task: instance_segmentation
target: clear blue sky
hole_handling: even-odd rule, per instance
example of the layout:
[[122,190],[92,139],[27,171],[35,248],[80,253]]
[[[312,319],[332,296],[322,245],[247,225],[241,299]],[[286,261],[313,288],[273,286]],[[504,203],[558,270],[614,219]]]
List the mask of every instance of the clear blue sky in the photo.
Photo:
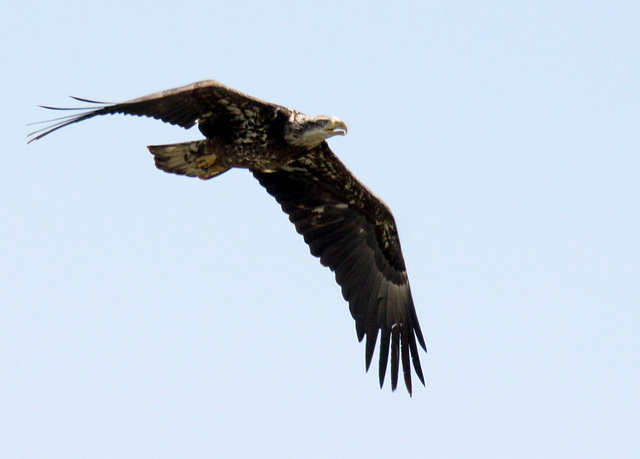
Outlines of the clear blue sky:
[[[4,457],[279,457],[520,457],[631,457],[640,454],[640,4],[635,1],[387,2],[234,2],[221,2],[5,2],[0,9],[0,72],[3,76],[0,254],[0,455]],[[349,136],[331,139],[330,145],[355,174],[391,206],[398,224],[414,296],[429,352],[421,355],[428,387],[416,387],[412,399],[402,390],[378,389],[376,372],[364,373],[364,346],[357,342],[353,321],[330,272],[315,260],[276,203],[246,171],[233,171],[208,182],[165,174],[155,168],[145,145],[198,139],[200,133],[132,117],[108,117],[74,125],[27,147],[27,123],[52,117],[36,105],[74,105],[67,95],[118,102],[211,77],[255,96],[309,113],[337,115],[349,124]]]

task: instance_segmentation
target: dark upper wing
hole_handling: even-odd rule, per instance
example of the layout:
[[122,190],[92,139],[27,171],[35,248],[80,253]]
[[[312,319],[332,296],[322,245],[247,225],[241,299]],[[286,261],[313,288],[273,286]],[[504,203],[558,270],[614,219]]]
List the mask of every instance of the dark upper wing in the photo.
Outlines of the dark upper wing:
[[100,105],[96,108],[88,110],[84,108],[74,109],[42,106],[46,108],[56,110],[82,110],[82,112],[53,120],[51,125],[30,134],[31,138],[29,142],[39,139],[65,126],[98,116],[110,114],[124,114],[150,117],[185,128],[190,128],[200,119],[212,113],[230,106],[242,106],[251,105],[254,110],[272,110],[279,106],[262,101],[221,84],[212,80],[207,80],[185,86],[156,93],[121,103],[109,104],[73,97],[78,101]]
[[369,368],[379,331],[381,336],[379,370],[380,386],[384,381],[389,353],[391,349],[391,372],[392,390],[397,386],[399,362],[401,360],[406,387],[411,394],[411,358],[416,374],[424,385],[424,381],[416,341],[426,350],[413,302],[394,219],[387,207],[355,178],[324,143],[301,159],[275,170],[253,171],[254,175],[270,194],[274,196],[309,246],[312,254],[320,258],[321,263],[335,272],[336,281],[342,288],[343,296],[349,303],[351,313],[356,322],[356,328],[359,341],[366,335],[366,368]]

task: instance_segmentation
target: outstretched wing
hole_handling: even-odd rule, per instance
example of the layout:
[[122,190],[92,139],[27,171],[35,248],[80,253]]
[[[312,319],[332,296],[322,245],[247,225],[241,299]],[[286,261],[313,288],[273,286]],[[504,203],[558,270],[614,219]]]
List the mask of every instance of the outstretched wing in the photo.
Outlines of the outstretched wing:
[[177,88],[159,92],[146,96],[121,103],[112,104],[99,102],[73,97],[77,101],[93,104],[99,104],[97,108],[87,110],[86,108],[62,108],[43,106],[43,108],[55,110],[81,110],[81,112],[53,120],[51,125],[30,134],[31,138],[29,142],[39,139],[65,126],[98,116],[110,114],[123,114],[150,117],[188,129],[195,125],[198,121],[221,111],[234,110],[238,107],[245,107],[250,104],[252,111],[273,112],[273,108],[282,108],[277,105],[262,101],[233,89],[213,80],[206,80]]
[[359,342],[366,336],[366,369],[370,366],[377,338],[380,332],[379,382],[383,386],[390,349],[391,353],[391,383],[394,390],[397,386],[399,363],[401,359],[405,385],[411,394],[411,361],[420,381],[424,384],[416,340],[426,350],[424,339],[417,318],[394,219],[387,206],[357,180],[324,142],[306,156],[278,169],[252,172],[269,193],[274,196],[304,239],[313,255],[320,258],[321,263],[335,272],[336,280],[341,287],[343,296],[349,303],[351,313],[356,322],[356,329]]

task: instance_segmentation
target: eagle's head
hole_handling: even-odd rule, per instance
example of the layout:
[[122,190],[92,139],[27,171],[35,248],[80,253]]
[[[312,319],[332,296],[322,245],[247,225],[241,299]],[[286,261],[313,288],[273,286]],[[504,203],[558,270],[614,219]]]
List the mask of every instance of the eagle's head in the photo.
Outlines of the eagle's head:
[[290,144],[311,149],[317,146],[328,138],[337,135],[346,135],[348,129],[346,124],[339,119],[333,116],[308,116],[301,113],[294,113],[286,127],[285,138]]

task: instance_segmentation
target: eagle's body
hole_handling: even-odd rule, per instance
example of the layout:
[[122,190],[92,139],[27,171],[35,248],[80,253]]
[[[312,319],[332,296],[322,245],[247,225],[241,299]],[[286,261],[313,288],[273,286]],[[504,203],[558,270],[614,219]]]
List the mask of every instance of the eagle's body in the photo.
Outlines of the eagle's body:
[[157,167],[167,172],[208,179],[233,168],[247,168],[280,204],[309,246],[312,254],[320,258],[322,264],[331,268],[354,317],[359,341],[366,335],[366,367],[369,368],[379,331],[381,336],[379,376],[382,387],[390,349],[391,357],[392,389],[396,389],[400,359],[407,388],[411,394],[411,359],[417,375],[424,384],[416,340],[426,349],[414,307],[395,222],[387,206],[355,178],[330,149],[325,140],[333,135],[346,135],[346,125],[337,118],[324,116],[311,117],[291,109],[262,101],[234,90],[214,81],[205,81],[121,103],[101,105],[97,108],[67,117],[41,131],[31,140],[36,140],[64,126],[100,115],[119,113],[151,117],[186,128],[197,125],[205,139],[184,143],[149,147]]

